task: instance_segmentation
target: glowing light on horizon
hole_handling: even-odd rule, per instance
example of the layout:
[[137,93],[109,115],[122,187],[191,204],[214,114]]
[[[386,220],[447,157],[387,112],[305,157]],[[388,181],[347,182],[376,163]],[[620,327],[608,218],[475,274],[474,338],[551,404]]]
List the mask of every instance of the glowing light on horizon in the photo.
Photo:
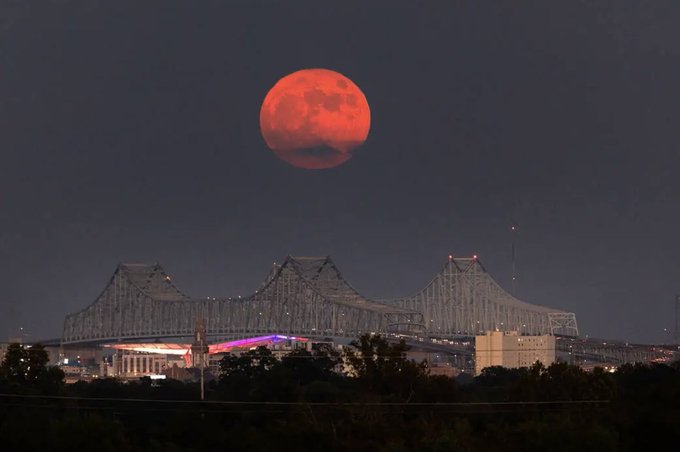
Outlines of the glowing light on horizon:
[[[209,354],[223,353],[231,351],[235,349],[248,349],[263,345],[274,344],[290,340],[292,341],[307,342],[308,338],[275,334],[271,335],[240,339],[209,345]],[[108,344],[104,347],[120,350],[134,351],[144,353],[183,356],[191,354],[191,344],[153,343],[130,343],[126,344]]]

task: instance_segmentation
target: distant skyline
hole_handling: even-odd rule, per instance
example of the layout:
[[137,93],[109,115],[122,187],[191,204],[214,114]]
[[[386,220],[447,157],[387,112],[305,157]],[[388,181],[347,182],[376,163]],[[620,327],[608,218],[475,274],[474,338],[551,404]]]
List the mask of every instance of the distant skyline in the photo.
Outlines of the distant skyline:
[[[576,313],[582,334],[644,342],[672,341],[675,296],[680,293],[680,149],[677,129],[680,100],[680,5],[676,2],[535,2],[530,4],[445,2],[178,2],[16,2],[0,4],[0,288],[0,339],[20,326],[36,338],[59,337],[65,314],[80,310],[95,300],[120,262],[160,262],[181,290],[194,297],[245,295],[255,290],[274,262],[291,255],[331,255],[346,279],[367,297],[382,298],[409,295],[421,289],[451,255],[478,255],[493,277],[511,291],[511,225],[516,223],[517,298]],[[318,171],[297,169],[273,157],[259,130],[259,111],[267,91],[284,75],[309,66],[340,71],[360,86],[371,106],[371,130],[365,143],[340,167]]]

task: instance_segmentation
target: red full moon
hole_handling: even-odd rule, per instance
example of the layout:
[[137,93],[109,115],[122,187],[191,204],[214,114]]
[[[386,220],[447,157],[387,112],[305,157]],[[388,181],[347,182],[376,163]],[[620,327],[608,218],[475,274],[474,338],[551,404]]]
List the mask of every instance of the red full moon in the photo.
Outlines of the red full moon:
[[326,69],[303,69],[290,74],[280,79],[268,92],[263,102],[260,113],[260,126],[263,137],[267,145],[279,158],[296,167],[307,169],[322,169],[335,167],[351,159],[351,152],[366,140],[370,127],[370,111],[368,103],[362,91],[347,77],[337,72]]

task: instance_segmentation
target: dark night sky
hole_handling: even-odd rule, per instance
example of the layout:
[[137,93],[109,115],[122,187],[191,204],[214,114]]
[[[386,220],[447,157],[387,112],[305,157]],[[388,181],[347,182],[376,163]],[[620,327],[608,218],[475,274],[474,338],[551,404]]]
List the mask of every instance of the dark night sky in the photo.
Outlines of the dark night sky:
[[[119,261],[161,262],[181,289],[193,296],[245,295],[255,288],[274,262],[288,255],[332,255],[348,280],[367,296],[384,297],[414,293],[440,268],[449,254],[477,254],[496,279],[507,288],[510,277],[510,222],[518,222],[519,296],[525,300],[576,312],[583,334],[640,341],[668,341],[673,322],[672,298],[680,291],[680,153],[678,125],[680,98],[680,2],[668,1],[404,2],[111,1],[36,2],[3,0],[0,9],[0,338],[22,325],[34,337],[59,337],[64,315],[87,306],[100,293]],[[368,140],[347,164],[327,171],[305,171],[284,164],[267,149],[259,133],[258,110],[268,89],[283,75],[306,67],[325,67],[346,74],[363,90],[372,108],[372,127]]]

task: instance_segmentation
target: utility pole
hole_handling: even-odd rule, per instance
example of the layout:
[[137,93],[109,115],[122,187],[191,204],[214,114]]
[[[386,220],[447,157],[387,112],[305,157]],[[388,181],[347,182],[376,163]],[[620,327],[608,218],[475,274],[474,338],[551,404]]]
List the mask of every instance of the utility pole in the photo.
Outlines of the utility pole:
[[200,371],[200,400],[204,400],[205,393],[204,392],[204,380],[205,362],[208,355],[209,348],[206,341],[206,329],[202,309],[198,315],[196,326],[195,339],[192,348],[192,355],[193,367],[199,367]]
[[511,237],[511,264],[512,272],[511,289],[511,293],[514,297],[515,293],[516,279],[516,239],[518,231],[518,227],[514,222],[510,228],[512,236]]
[[[201,358],[200,363],[201,361],[200,372],[200,397],[201,401],[203,401],[205,396],[204,391],[204,373],[205,365],[203,357],[203,354],[201,354]],[[202,339],[200,343],[201,349],[203,349],[204,343],[203,338],[200,339]]]

